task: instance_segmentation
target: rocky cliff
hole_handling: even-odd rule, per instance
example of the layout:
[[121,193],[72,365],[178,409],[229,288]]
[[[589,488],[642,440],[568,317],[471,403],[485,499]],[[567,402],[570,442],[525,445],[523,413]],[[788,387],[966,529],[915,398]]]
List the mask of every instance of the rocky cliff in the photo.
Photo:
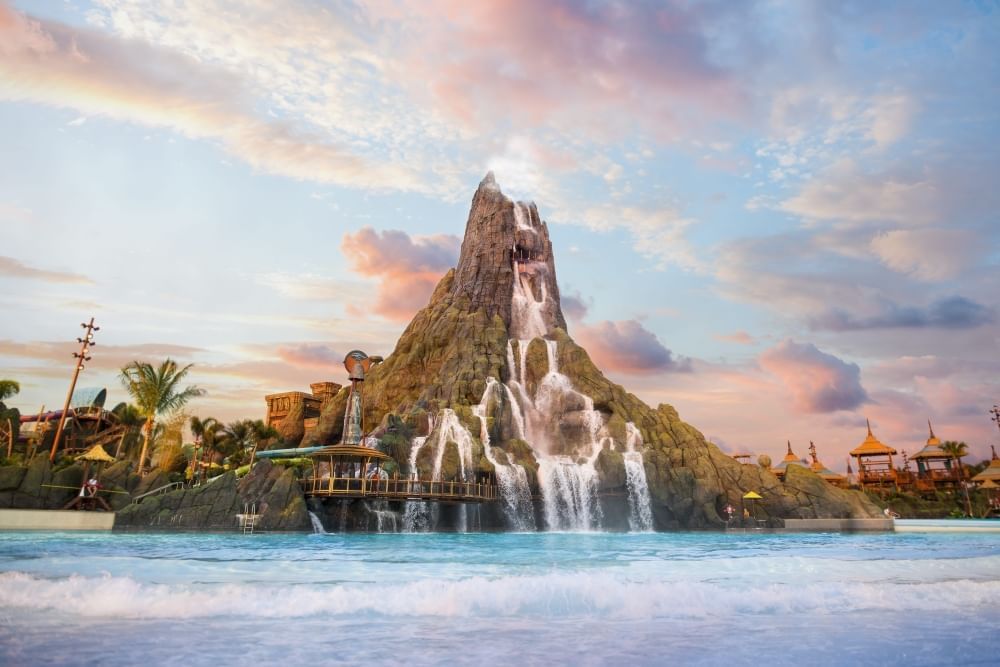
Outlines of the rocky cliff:
[[[365,385],[365,423],[406,474],[435,479],[471,479],[482,474],[493,474],[504,490],[508,527],[621,528],[625,527],[702,528],[723,526],[721,511],[728,503],[739,509],[743,493],[754,489],[764,497],[757,507],[759,519],[876,516],[879,510],[860,493],[835,489],[804,468],[790,472],[785,484],[762,467],[740,464],[714,446],[667,405],[651,408],[620,386],[608,380],[569,335],[561,310],[551,240],[535,205],[509,200],[489,173],[473,197],[458,266],[442,278],[429,301],[406,328],[392,354],[372,371]],[[325,408],[314,436],[306,444],[337,442],[345,404],[343,392]]]

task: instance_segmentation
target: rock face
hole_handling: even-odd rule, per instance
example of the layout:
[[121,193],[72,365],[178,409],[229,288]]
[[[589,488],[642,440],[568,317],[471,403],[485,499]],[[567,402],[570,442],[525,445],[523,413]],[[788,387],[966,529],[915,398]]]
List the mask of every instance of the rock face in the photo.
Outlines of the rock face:
[[115,530],[143,529],[202,530],[232,531],[239,527],[238,514],[243,513],[246,506],[255,504],[258,516],[256,531],[305,531],[311,529],[305,500],[293,470],[271,465],[270,461],[264,460],[257,463],[251,472],[238,481],[235,472],[229,472],[212,482],[198,487],[178,489],[160,496],[150,496],[135,504],[129,504],[116,515]]
[[[650,527],[641,510],[648,506],[653,528],[721,528],[721,511],[728,503],[740,509],[744,492],[752,490],[763,496],[754,513],[778,526],[782,517],[866,517],[878,515],[878,508],[859,493],[837,490],[806,469],[796,470],[784,484],[765,468],[740,464],[713,445],[666,404],[654,409],[606,378],[568,334],[561,310],[551,242],[535,205],[508,200],[489,173],[474,195],[458,266],[442,278],[428,303],[407,326],[392,354],[371,371],[365,385],[365,426],[382,425],[375,431],[404,474],[443,480],[472,479],[492,473],[504,490],[505,527],[640,529]],[[326,404],[314,437],[308,444],[336,442],[344,411],[345,395]],[[413,508],[394,508],[406,520]]]
[[[76,494],[83,481],[83,464],[73,464],[53,470],[46,455],[40,455],[31,460],[26,466],[8,466],[0,467],[0,508],[41,509],[62,509]],[[109,491],[121,492],[125,490],[119,483],[119,478],[114,474],[107,474],[114,470],[128,469],[125,462],[110,467],[101,473],[100,478],[103,488]],[[128,503],[129,496],[124,493],[107,493],[102,496],[111,505],[112,509],[118,509]]]

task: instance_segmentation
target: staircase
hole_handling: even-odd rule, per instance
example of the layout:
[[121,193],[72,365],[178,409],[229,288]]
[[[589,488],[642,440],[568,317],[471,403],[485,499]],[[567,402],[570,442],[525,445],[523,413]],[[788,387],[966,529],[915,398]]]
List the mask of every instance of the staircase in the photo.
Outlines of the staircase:
[[121,435],[127,431],[129,427],[120,424],[92,435],[87,436],[83,440],[83,448],[88,449],[96,445],[108,445],[120,439]]

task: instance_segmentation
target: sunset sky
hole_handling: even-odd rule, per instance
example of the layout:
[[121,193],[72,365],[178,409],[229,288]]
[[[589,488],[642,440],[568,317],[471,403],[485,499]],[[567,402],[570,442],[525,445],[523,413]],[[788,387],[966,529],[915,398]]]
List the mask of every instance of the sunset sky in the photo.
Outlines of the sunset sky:
[[26,412],[62,407],[80,323],[93,315],[102,329],[80,386],[108,386],[110,405],[126,398],[114,375],[132,359],[193,361],[191,380],[209,391],[190,410],[224,419],[264,416],[264,393],[307,389],[308,382],[344,379],[342,356],[354,347],[383,356],[456,258],[473,191],[489,169],[507,195],[535,201],[550,229],[570,332],[608,375],[653,405],[666,401],[722,448],[783,456],[786,439],[802,457],[812,439],[828,467],[843,471],[847,452],[864,438],[866,416],[880,439],[912,454],[924,444],[929,418],[940,438],[966,441],[978,462],[1000,438],[987,410],[1000,399],[1000,10],[998,2],[588,2],[512,0],[345,3],[287,0],[65,0],[0,2],[0,376],[23,383],[12,404]]

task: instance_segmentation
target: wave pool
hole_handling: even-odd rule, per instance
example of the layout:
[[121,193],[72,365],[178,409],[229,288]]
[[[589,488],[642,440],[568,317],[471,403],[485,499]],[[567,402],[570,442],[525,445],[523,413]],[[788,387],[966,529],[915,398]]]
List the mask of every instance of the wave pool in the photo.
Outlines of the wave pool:
[[5,533],[0,536],[0,664],[282,664],[517,665],[689,664],[760,665],[907,664],[995,664],[1000,651],[1000,534],[838,534],[602,533],[273,535]]

